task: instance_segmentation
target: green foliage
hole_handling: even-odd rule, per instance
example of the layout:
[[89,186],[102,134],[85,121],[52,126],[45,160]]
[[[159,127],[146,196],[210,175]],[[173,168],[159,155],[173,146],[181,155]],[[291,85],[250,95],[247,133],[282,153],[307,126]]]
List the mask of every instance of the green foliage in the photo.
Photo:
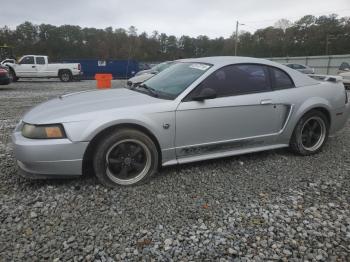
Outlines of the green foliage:
[[[134,59],[145,61],[152,61],[171,60],[180,58],[221,55],[234,55],[234,36],[224,39],[223,37],[211,39],[203,35],[196,37],[192,37],[184,35],[178,38],[173,35],[168,35],[154,31],[151,36],[144,32],[138,35],[136,27],[132,26],[127,30],[109,27],[104,29],[86,28],[71,25],[55,26],[47,24],[35,25],[29,22],[24,22],[12,30],[6,26],[0,29],[0,45],[5,44],[15,47],[15,55],[20,56],[26,54],[47,54],[54,60],[67,58]],[[311,15],[304,16],[293,24],[284,18],[276,22],[275,26],[257,30],[253,34],[248,32],[241,32],[239,36],[238,54],[243,56],[266,57],[289,56],[324,55],[326,51],[326,42],[328,38],[328,54],[350,54],[350,17],[339,18],[334,13],[332,15],[316,17]]]

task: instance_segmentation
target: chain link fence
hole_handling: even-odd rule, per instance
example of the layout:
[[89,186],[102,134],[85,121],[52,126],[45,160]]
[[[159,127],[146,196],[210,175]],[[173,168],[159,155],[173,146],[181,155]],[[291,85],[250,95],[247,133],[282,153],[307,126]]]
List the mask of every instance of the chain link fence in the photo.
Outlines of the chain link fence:
[[268,58],[269,60],[280,63],[291,63],[307,65],[308,66],[315,69],[315,73],[318,74],[328,74],[333,75],[338,73],[339,68],[342,63],[346,62],[350,64],[350,54],[345,54],[347,55],[341,55],[319,56],[314,56],[292,57],[280,57]]

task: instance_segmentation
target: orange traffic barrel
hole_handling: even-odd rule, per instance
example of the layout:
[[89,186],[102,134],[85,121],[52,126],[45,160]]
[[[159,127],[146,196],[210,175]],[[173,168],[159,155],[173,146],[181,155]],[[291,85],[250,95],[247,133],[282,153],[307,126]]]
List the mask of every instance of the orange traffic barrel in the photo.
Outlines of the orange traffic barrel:
[[111,81],[113,78],[112,74],[105,74],[101,73],[99,74],[95,74],[95,79],[97,82],[97,88],[100,89],[104,89],[111,88]]

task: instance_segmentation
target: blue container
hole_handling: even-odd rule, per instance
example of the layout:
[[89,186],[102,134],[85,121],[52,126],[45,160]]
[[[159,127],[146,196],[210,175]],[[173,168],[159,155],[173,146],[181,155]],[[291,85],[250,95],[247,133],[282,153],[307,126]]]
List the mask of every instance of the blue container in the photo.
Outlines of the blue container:
[[80,63],[83,71],[82,79],[94,79],[95,73],[108,73],[112,74],[114,79],[126,79],[131,77],[135,75],[139,70],[139,63],[135,60],[108,60],[86,59],[65,59],[60,61],[63,63]]

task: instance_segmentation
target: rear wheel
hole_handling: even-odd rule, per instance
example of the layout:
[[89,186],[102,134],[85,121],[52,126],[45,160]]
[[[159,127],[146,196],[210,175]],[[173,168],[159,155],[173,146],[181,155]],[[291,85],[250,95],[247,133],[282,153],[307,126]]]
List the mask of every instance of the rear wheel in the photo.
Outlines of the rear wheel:
[[59,73],[59,77],[62,82],[68,82],[72,81],[72,73],[68,70],[63,70]]
[[294,131],[290,144],[291,149],[295,152],[301,155],[310,155],[319,152],[327,140],[329,132],[329,122],[326,116],[321,112],[316,110],[312,110],[304,115],[299,121]]
[[94,169],[97,177],[101,183],[109,187],[114,187],[118,185],[128,186],[142,183],[146,181],[157,171],[158,163],[158,153],[157,148],[152,140],[146,135],[138,130],[128,129],[123,129],[111,134],[100,142],[96,149],[93,160]]

